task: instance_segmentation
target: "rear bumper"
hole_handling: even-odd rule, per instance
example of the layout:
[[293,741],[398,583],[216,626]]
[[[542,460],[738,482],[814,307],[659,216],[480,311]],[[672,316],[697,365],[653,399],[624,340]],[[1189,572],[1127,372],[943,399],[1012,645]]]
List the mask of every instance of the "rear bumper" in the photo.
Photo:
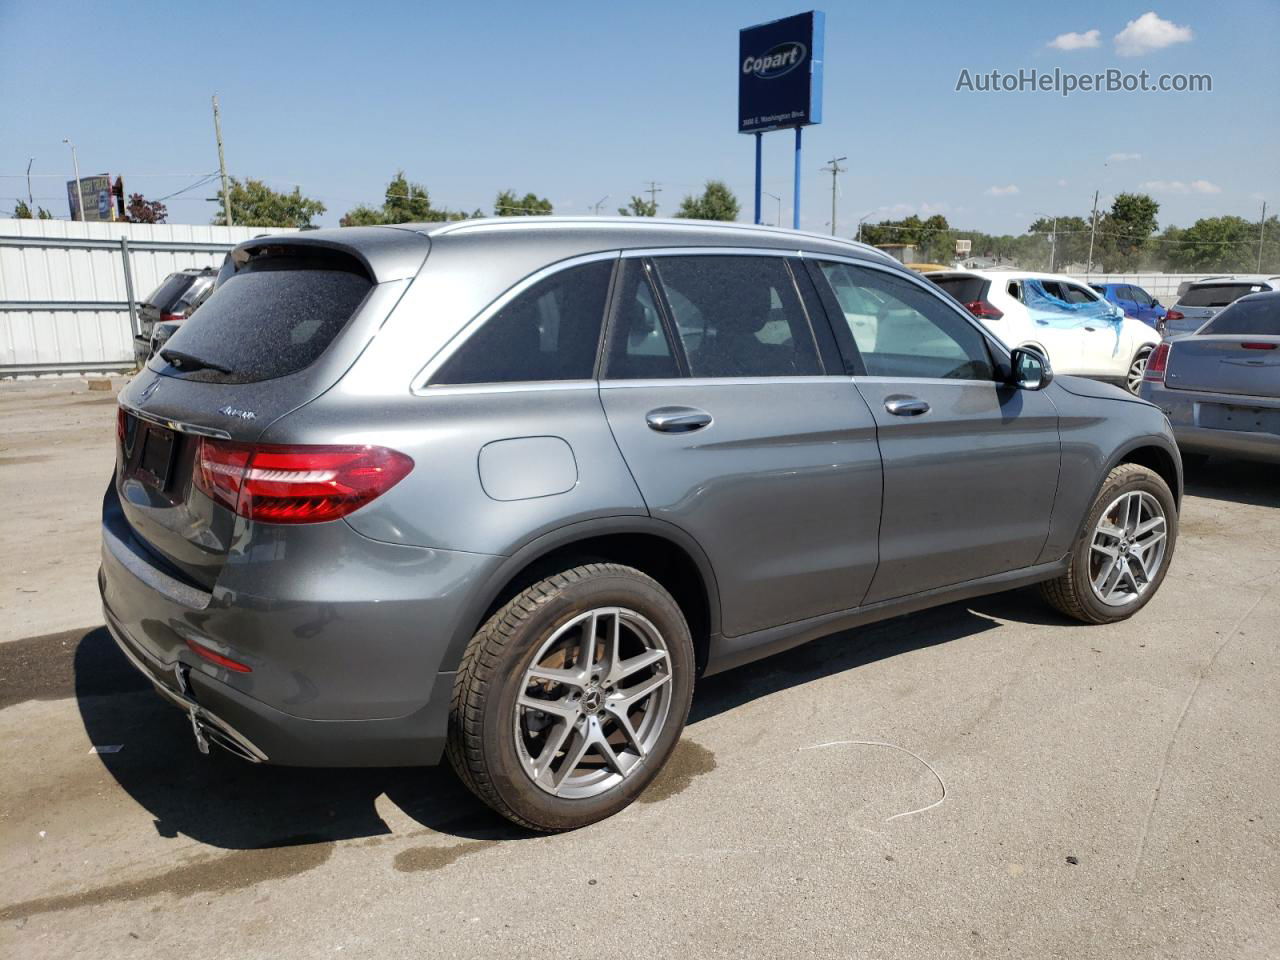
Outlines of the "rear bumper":
[[[368,540],[340,521],[291,531],[287,545],[247,531],[242,548],[228,557],[215,586],[208,593],[167,573],[134,537],[123,517],[113,484],[104,503],[100,587],[107,627],[130,661],[216,742],[250,759],[295,766],[361,766],[428,765],[440,761],[456,664],[444,662],[454,636],[475,626],[463,623],[473,584],[482,583],[500,558],[399,546]],[[252,668],[238,673],[198,656],[192,642]]]
[[1280,434],[1270,432],[1233,430],[1204,426],[1201,422],[1201,406],[1209,404],[1250,409],[1280,410],[1280,400],[1247,396],[1196,391],[1171,390],[1160,383],[1144,382],[1140,396],[1160,407],[1169,419],[1180,450],[1187,453],[1230,456],[1253,460],[1280,462]]
[[109,609],[104,608],[108,630],[128,661],[153,683],[164,698],[187,714],[203,739],[250,761],[292,766],[333,767],[429,765],[438,763],[444,751],[450,697],[455,673],[438,673],[428,703],[419,712],[402,718],[348,721],[321,721],[304,719],[279,711],[202,672],[197,664],[180,657],[169,663],[158,660],[129,634]]

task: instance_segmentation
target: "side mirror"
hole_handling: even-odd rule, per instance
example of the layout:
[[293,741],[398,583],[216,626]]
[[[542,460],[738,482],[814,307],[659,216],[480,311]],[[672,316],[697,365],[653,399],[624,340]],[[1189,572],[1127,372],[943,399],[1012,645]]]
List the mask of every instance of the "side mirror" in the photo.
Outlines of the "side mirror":
[[1152,307],[1158,307],[1162,306],[1159,300],[1153,297],[1152,302]]
[[1041,390],[1053,381],[1053,372],[1047,355],[1029,344],[1015,348],[1011,353],[1012,385],[1029,390]]

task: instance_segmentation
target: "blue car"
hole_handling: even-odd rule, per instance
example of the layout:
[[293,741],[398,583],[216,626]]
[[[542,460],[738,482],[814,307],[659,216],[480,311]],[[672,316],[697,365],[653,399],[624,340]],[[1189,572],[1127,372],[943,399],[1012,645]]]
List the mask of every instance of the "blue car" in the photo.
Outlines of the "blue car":
[[1090,284],[1090,286],[1107,300],[1121,308],[1125,315],[1138,319],[1153,327],[1157,327],[1157,322],[1165,317],[1167,310],[1142,288],[1136,285],[1119,283]]

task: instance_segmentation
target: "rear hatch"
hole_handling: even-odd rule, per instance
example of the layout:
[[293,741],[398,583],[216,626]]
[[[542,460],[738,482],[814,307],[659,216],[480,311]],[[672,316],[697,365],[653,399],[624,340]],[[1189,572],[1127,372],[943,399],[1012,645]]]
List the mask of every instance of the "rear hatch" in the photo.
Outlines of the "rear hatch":
[[[149,362],[120,396],[115,491],[120,503],[119,519],[128,529],[112,532],[131,536],[171,575],[204,590],[212,589],[238,529],[236,513],[204,493],[198,480],[202,441],[209,440],[254,443],[272,423],[323,393],[343,375],[390,312],[426,255],[427,239],[405,231],[396,231],[417,258],[394,257],[382,272],[353,245],[288,241],[254,242],[236,250],[237,268]],[[204,487],[217,478],[206,468]]]
[[1221,310],[1243,296],[1264,290],[1263,286],[1257,283],[1235,282],[1194,284],[1183,293],[1173,309],[1182,314],[1182,318],[1166,319],[1166,334],[1170,337],[1194,332]]

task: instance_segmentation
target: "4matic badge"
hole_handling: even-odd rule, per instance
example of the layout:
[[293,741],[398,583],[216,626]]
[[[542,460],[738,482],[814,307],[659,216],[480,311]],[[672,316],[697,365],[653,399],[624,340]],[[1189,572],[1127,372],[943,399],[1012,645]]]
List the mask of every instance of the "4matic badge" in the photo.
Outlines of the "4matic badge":
[[252,411],[239,409],[229,405],[220,408],[219,412],[226,416],[238,418],[242,420],[248,421],[256,419],[256,413]]

